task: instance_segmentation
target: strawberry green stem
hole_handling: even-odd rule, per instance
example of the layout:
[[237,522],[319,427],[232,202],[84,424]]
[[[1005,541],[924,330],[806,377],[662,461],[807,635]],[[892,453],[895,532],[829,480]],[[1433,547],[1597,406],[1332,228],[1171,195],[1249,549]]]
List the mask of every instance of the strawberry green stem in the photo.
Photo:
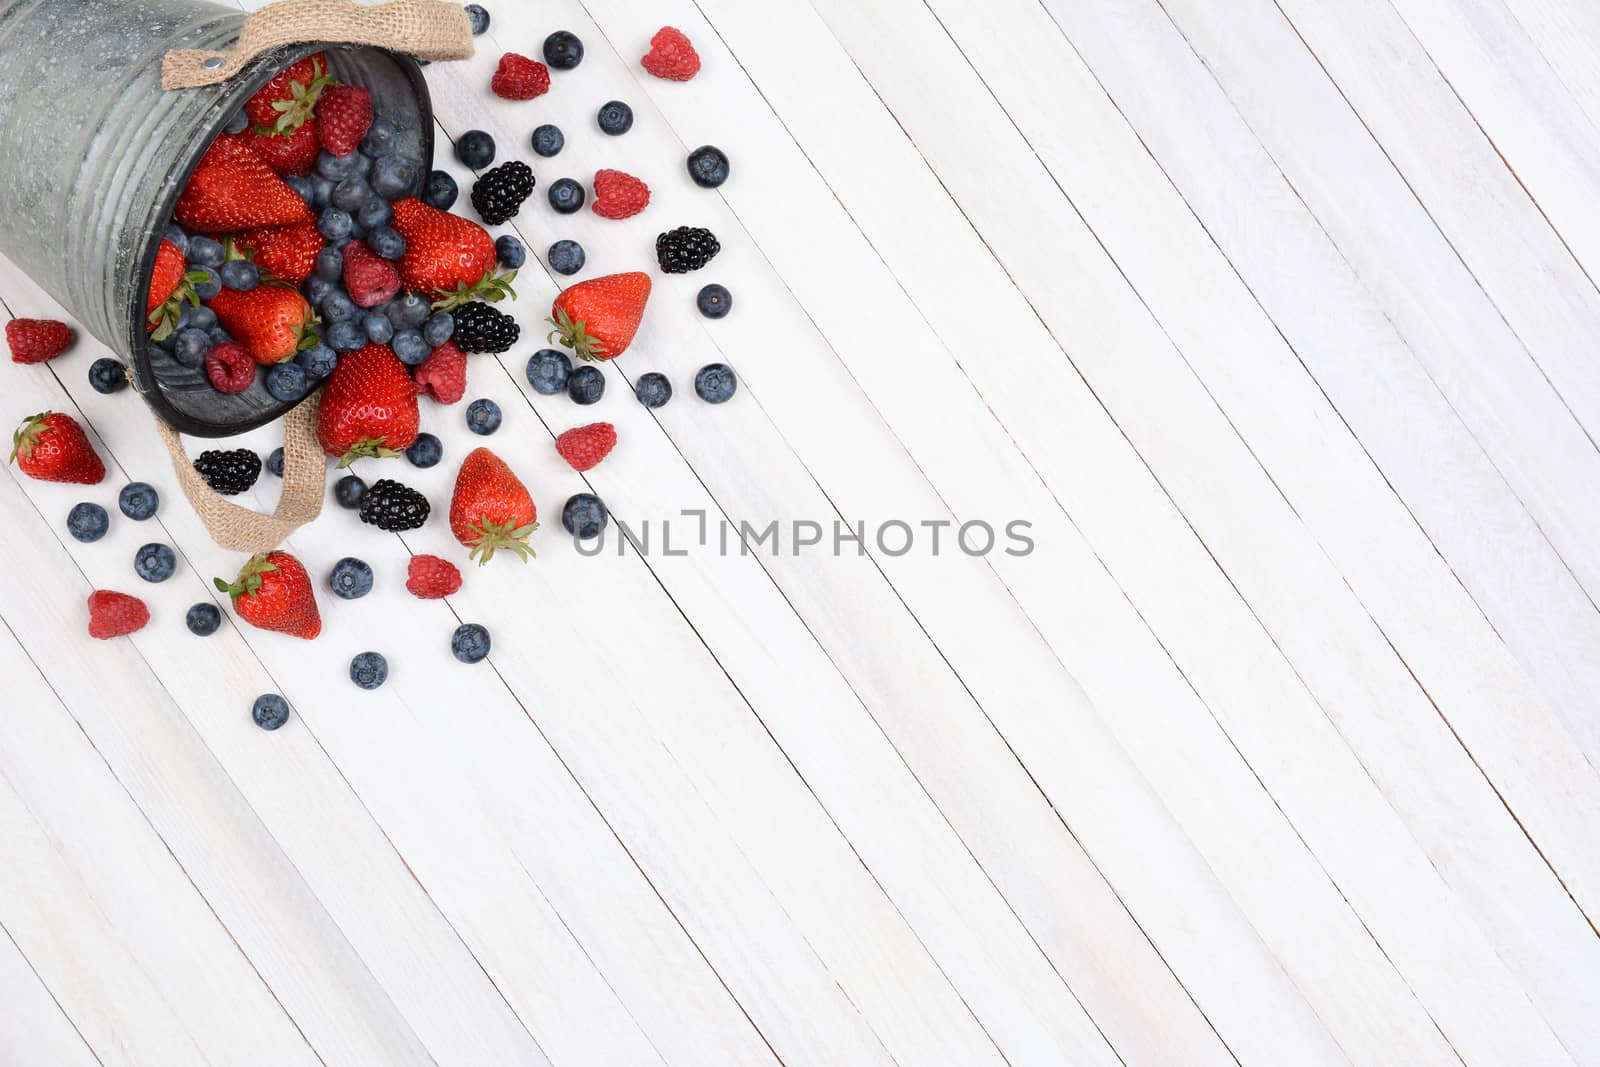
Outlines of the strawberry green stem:
[[485,520],[468,526],[469,533],[476,535],[469,556],[481,565],[486,565],[500,549],[516,554],[524,563],[537,555],[527,541],[538,528],[537,522],[517,527],[511,520],[501,525]]

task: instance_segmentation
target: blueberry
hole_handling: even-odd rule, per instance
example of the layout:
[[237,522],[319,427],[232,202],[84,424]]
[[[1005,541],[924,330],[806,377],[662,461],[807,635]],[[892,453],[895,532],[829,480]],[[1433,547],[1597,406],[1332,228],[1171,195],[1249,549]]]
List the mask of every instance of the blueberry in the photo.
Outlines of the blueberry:
[[281,446],[273,449],[268,455],[264,465],[268,472],[278,477],[282,477],[284,462],[284,450]]
[[232,114],[224,127],[223,132],[229,134],[240,134],[250,125],[249,115],[241,108]]
[[353,683],[360,688],[367,690],[376,690],[384,684],[388,676],[388,666],[384,655],[374,651],[367,651],[359,654],[352,659],[350,669],[350,676]]
[[580,39],[570,31],[560,30],[549,35],[543,43],[543,54],[546,62],[552,70],[570,70],[579,65],[584,55],[584,48]]
[[234,339],[226,330],[219,327],[211,329],[208,333],[209,338],[213,347],[223,344],[233,343]]
[[311,184],[313,194],[310,206],[315,210],[320,210],[328,205],[334,185],[333,181],[319,174],[312,174],[308,179]]
[[490,23],[490,15],[480,4],[465,4],[464,8],[468,16],[471,32],[474,36],[481,35],[488,30]]
[[635,384],[635,395],[640,404],[651,409],[662,407],[671,400],[673,390],[669,381],[664,374],[656,372],[647,372],[639,377]]
[[340,506],[353,510],[359,508],[367,488],[366,483],[358,476],[351,474],[341,478],[335,483],[334,490],[335,499]]
[[403,237],[390,226],[384,225],[371,230],[367,237],[367,243],[370,249],[380,257],[392,261],[400,260],[405,254],[407,245]]
[[448,211],[459,197],[459,186],[450,174],[443,171],[433,171],[430,176],[423,197],[424,202],[440,211]]
[[586,261],[584,249],[577,241],[565,239],[556,242],[549,247],[547,258],[551,269],[563,275],[575,274],[582,269]]
[[631,107],[624,102],[613,100],[603,105],[597,114],[597,122],[602,132],[614,136],[626,133],[633,125],[633,113]]
[[330,206],[323,209],[317,220],[317,226],[320,234],[329,241],[339,241],[352,235],[354,228],[354,219],[348,212],[335,206]]
[[207,306],[193,307],[191,304],[188,325],[194,328],[204,329],[209,331],[219,326],[217,317],[213,309]]
[[309,206],[315,205],[316,188],[312,181],[308,178],[296,175],[288,175],[283,177],[283,181]]
[[163,234],[163,239],[175,245],[179,251],[187,256],[189,237],[188,233],[178,223],[172,222],[165,227]]
[[117,493],[117,506],[122,510],[122,514],[136,522],[143,522],[162,505],[162,494],[155,492],[155,486],[145,482],[131,482],[122,487],[122,493]]
[[454,317],[448,312],[441,311],[431,316],[422,327],[422,336],[430,348],[436,348],[450,340],[454,331]]
[[158,583],[166,580],[172,576],[176,567],[176,556],[169,546],[159,543],[150,543],[143,546],[137,551],[135,559],[135,572],[143,579],[149,582]]
[[707,318],[718,319],[725,317],[731,310],[732,302],[730,290],[719,284],[713,283],[702,287],[697,296],[697,306],[701,314]]
[[359,148],[361,152],[370,157],[375,158],[388,154],[393,148],[398,135],[398,128],[394,122],[385,116],[377,115],[373,120]]
[[255,289],[260,283],[260,270],[254,263],[244,260],[235,260],[224,264],[220,271],[221,282],[229,289],[241,292],[245,292]]
[[221,292],[222,286],[221,277],[216,268],[208,267],[194,267],[190,270],[191,282],[195,295],[203,301],[211,300]]
[[190,267],[219,267],[226,259],[226,252],[221,243],[209,237],[196,235],[189,240],[187,259]]
[[431,353],[431,348],[418,330],[406,329],[395,334],[391,346],[396,356],[407,366],[417,366],[424,362]]
[[209,333],[202,329],[190,328],[179,331],[173,351],[175,359],[183,366],[197,368],[202,366],[207,354],[213,346]]
[[526,251],[524,245],[517,237],[510,235],[503,235],[496,240],[495,244],[498,262],[503,267],[509,270],[515,270],[521,268],[526,262]]
[[109,516],[104,508],[94,503],[84,502],[74,506],[69,513],[67,520],[67,528],[72,537],[81,542],[90,543],[97,541],[107,532],[109,525]]
[[275,364],[266,373],[266,387],[269,394],[275,399],[285,402],[298,400],[305,395],[308,383],[304,369],[297,363],[292,361]]
[[572,369],[571,359],[564,353],[554,349],[541,349],[529,358],[526,370],[527,379],[535,392],[544,395],[554,395],[566,389]]
[[332,322],[324,331],[324,341],[337,352],[355,352],[365,347],[368,342],[363,326],[356,320],[347,320]]
[[547,193],[550,206],[560,214],[572,214],[581,209],[587,199],[584,187],[574,179],[562,178],[551,184]]
[[713,146],[707,145],[696,149],[687,157],[687,167],[692,180],[698,185],[708,188],[718,187],[726,181],[729,175],[729,162],[727,156],[719,149]]
[[451,639],[451,651],[455,658],[464,663],[478,663],[489,655],[491,644],[490,634],[487,629],[479,624],[468,623],[460,625],[454,632]]
[[608,522],[608,512],[600,498],[587,492],[573,495],[566,503],[562,513],[562,524],[569,534],[581,540],[588,540],[600,536]]
[[331,182],[340,182],[355,173],[359,157],[356,152],[343,156],[335,156],[324,150],[319,153],[315,166],[317,174]]
[[313,276],[306,281],[303,292],[308,302],[315,306],[319,306],[336,290],[338,283],[330,282],[318,277]]
[[125,369],[120,362],[109,357],[104,357],[94,361],[88,371],[88,379],[95,391],[104,394],[110,394],[120,391],[128,384]]
[[418,177],[417,166],[411,161],[396,154],[380,158],[373,164],[369,180],[371,189],[386,200],[398,200],[410,195],[417,183]]
[[502,421],[502,414],[498,405],[490,399],[479,399],[472,402],[466,410],[466,420],[469,430],[480,435],[491,435],[499,429]]
[[222,619],[220,609],[212,602],[199,602],[190,607],[186,615],[186,626],[194,635],[203,637],[213,635],[220,627]]
[[345,291],[335,288],[319,304],[324,322],[333,323],[347,322],[354,319],[362,313]]
[[395,332],[392,322],[379,311],[371,311],[363,318],[362,325],[367,338],[372,342],[378,344],[387,344],[393,339]]
[[359,209],[356,216],[358,224],[364,227],[370,232],[390,225],[393,220],[393,208],[389,202],[378,196],[374,196],[367,200]]
[[601,400],[605,387],[605,378],[599,369],[587,364],[573,369],[568,379],[568,393],[572,400],[581,405],[591,405]]
[[694,383],[696,394],[709,403],[719,404],[725,402],[733,396],[737,387],[737,379],[731,367],[721,363],[712,363],[700,369],[695,378]]
[[342,180],[335,186],[331,198],[331,205],[347,212],[358,212],[372,196],[373,192],[372,188],[362,176],[352,175]]
[[341,558],[334,566],[329,576],[329,587],[335,595],[346,600],[355,600],[367,595],[373,587],[373,571],[368,563],[353,557]]
[[419,433],[414,443],[405,453],[407,459],[416,467],[420,469],[432,468],[442,459],[442,445],[438,437],[430,433]]
[[432,314],[432,301],[420,292],[408,291],[394,298],[386,312],[398,328],[419,328]]
[[336,283],[342,281],[343,271],[343,258],[342,253],[338,248],[324,247],[317,255],[314,267],[314,273],[317,278],[330,283]]
[[463,134],[456,143],[455,149],[458,160],[464,165],[474,170],[482,170],[492,163],[496,154],[496,145],[491,135],[481,130],[472,130]]
[[551,124],[542,124],[534,130],[532,136],[532,148],[537,155],[547,158],[553,157],[560,153],[564,146],[564,135],[558,126]]
[[285,724],[289,716],[289,706],[284,698],[277,694],[263,694],[256,699],[252,707],[252,718],[256,725],[264,730],[271,731],[277,730]]
[[352,173],[352,177],[369,178],[375,163],[374,157],[358,152],[355,157],[355,165]]
[[311,348],[300,351],[294,358],[305,373],[308,380],[312,382],[320,381],[331,375],[337,364],[338,356],[337,352],[326,344],[318,344]]

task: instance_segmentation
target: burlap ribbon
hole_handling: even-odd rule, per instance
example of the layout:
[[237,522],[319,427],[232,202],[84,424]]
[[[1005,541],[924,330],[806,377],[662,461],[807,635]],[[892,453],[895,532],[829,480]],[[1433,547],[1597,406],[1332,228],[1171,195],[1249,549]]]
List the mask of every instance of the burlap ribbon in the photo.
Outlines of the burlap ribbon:
[[162,86],[168,90],[217,84],[234,76],[255,56],[283,45],[308,42],[349,43],[387,48],[431,60],[465,59],[473,54],[470,23],[462,5],[444,0],[395,0],[366,6],[353,0],[277,0],[248,16],[236,46],[230,51],[172,50],[165,55],[162,68]]

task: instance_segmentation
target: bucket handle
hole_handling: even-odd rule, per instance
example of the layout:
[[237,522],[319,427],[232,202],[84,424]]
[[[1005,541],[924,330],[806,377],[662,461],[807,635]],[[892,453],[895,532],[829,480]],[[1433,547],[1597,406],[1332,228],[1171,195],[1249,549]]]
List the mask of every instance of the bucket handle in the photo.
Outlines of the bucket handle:
[[277,548],[294,530],[319,516],[323,501],[327,461],[316,434],[316,413],[321,399],[318,392],[300,403],[284,417],[284,463],[280,501],[273,515],[264,515],[247,509],[222,497],[201,478],[185,452],[180,435],[158,418],[153,421],[169,453],[182,490],[214,540],[224,548],[253,554]]
[[162,88],[169,90],[217,84],[236,75],[255,56],[283,45],[311,42],[348,43],[382,47],[431,60],[458,60],[473,55],[470,22],[462,5],[441,0],[393,0],[375,5],[363,5],[351,0],[276,0],[248,16],[236,45],[231,51],[171,50],[163,57]]

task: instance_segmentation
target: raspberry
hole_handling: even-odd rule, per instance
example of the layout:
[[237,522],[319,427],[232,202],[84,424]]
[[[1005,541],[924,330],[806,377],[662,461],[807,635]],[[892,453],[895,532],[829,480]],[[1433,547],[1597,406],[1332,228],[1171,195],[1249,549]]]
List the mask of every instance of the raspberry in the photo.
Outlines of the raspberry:
[[461,400],[465,392],[467,360],[465,354],[450,340],[434,349],[426,360],[415,369],[414,378],[419,391],[439,403],[449,405]]
[[611,452],[617,442],[617,434],[613,425],[605,422],[598,422],[566,431],[557,437],[555,445],[558,452],[577,472],[585,472],[595,467]]
[[656,77],[676,81],[689,81],[700,71],[701,60],[687,36],[674,27],[663,27],[651,38],[651,49],[640,61],[645,70]]
[[592,208],[596,214],[609,219],[624,219],[640,213],[650,202],[650,190],[643,181],[624,172],[608,169],[602,169],[596,173],[594,180],[595,200]]
[[358,86],[339,85],[325,89],[316,108],[317,135],[323,148],[334,156],[343,157],[356,150],[372,125],[374,114],[370,92]]
[[508,100],[529,100],[545,94],[550,89],[550,74],[546,65],[514,52],[504,54],[491,81],[491,89],[497,95]]
[[139,598],[119,592],[97,590],[88,597],[89,618],[88,631],[92,638],[104,640],[126,635],[141,630],[148,622],[151,616],[147,607]]
[[257,363],[244,346],[237,343],[222,343],[211,348],[205,358],[206,373],[214,388],[223,393],[234,394],[243,392],[255,382],[257,371]]
[[25,319],[19,318],[8,322],[4,330],[14,363],[35,364],[51,360],[70,347],[74,339],[74,333],[66,324],[52,320]]
[[452,595],[462,587],[462,577],[458,568],[448,560],[432,555],[416,555],[411,558],[408,569],[407,590],[420,599],[436,599]]
[[362,241],[352,240],[343,246],[343,275],[346,288],[353,302],[361,308],[372,308],[393,298],[401,290],[401,278],[397,267],[391,262],[381,258]]

